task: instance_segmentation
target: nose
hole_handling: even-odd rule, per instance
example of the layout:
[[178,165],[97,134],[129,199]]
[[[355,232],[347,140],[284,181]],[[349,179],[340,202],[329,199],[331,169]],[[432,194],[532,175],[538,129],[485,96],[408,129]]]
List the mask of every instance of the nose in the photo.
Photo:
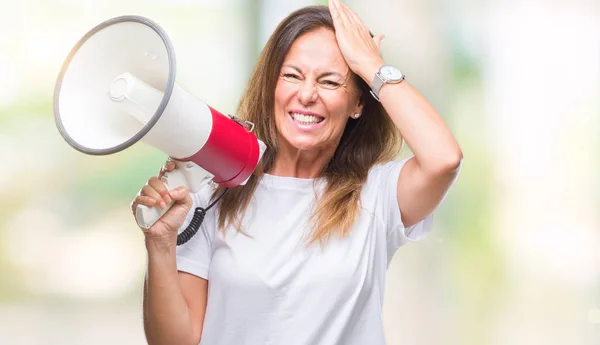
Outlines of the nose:
[[301,85],[298,91],[298,98],[301,103],[305,105],[309,105],[310,104],[315,103],[318,97],[318,93],[317,88],[315,84],[307,80],[305,80]]

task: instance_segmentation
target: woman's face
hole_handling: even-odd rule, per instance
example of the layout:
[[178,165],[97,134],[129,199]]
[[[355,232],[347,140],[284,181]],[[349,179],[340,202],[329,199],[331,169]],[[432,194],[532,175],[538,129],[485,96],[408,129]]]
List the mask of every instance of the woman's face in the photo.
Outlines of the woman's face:
[[323,28],[312,31],[301,36],[294,42],[284,60],[275,91],[275,120],[280,144],[288,145],[299,150],[330,150],[334,152],[340,140],[347,122],[352,115],[363,111],[359,101],[357,87],[351,77],[351,72],[343,57],[336,40],[334,32],[328,29]]

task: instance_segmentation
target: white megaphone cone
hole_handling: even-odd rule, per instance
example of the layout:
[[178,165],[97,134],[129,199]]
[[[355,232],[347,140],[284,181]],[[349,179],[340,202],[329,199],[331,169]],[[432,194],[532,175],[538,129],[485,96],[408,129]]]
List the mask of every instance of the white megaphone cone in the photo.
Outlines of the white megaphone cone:
[[[223,187],[233,187],[245,183],[255,169],[265,149],[265,145],[255,137],[252,131],[253,124],[220,113],[188,93],[175,83],[175,57],[172,45],[167,35],[157,24],[146,18],[137,16],[124,16],[108,20],[91,29],[75,46],[64,63],[56,84],[54,98],[54,115],[59,132],[72,147],[86,154],[101,155],[116,153],[129,147],[140,140],[166,154],[176,162],[177,169],[166,174],[163,180],[169,189],[184,185],[192,192],[196,192],[205,184],[212,181]],[[163,210],[153,207],[137,206],[136,219],[141,227],[150,228],[172,205]]]

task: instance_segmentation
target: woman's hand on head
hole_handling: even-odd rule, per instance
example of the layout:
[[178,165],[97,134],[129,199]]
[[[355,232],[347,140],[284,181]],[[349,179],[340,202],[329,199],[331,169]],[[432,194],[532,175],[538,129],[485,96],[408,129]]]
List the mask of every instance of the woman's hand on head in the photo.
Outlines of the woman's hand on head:
[[384,36],[380,34],[372,38],[368,29],[355,12],[339,0],[329,0],[329,8],[333,19],[337,41],[343,56],[350,69],[355,73],[360,76],[370,85],[373,77],[379,68],[385,64],[380,55],[380,43]]
[[135,219],[137,206],[142,205],[150,207],[158,207],[162,209],[166,208],[171,201],[174,201],[173,206],[152,226],[148,229],[142,228],[147,240],[148,239],[172,242],[175,246],[178,230],[182,225],[192,206],[192,201],[188,190],[184,187],[178,187],[169,191],[161,179],[165,173],[175,169],[175,164],[171,161],[167,161],[161,168],[157,177],[151,177],[140,190],[131,204],[131,210]]

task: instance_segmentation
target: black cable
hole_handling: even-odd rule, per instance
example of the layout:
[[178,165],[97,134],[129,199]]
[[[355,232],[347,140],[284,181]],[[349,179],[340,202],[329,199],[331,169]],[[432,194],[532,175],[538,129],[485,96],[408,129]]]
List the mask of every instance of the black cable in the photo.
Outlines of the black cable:
[[177,246],[181,245],[189,241],[197,232],[199,228],[203,221],[207,211],[215,205],[227,192],[230,188],[227,188],[205,209],[201,207],[197,207],[194,211],[193,217],[190,223],[186,229],[182,233],[178,234],[177,239]]

